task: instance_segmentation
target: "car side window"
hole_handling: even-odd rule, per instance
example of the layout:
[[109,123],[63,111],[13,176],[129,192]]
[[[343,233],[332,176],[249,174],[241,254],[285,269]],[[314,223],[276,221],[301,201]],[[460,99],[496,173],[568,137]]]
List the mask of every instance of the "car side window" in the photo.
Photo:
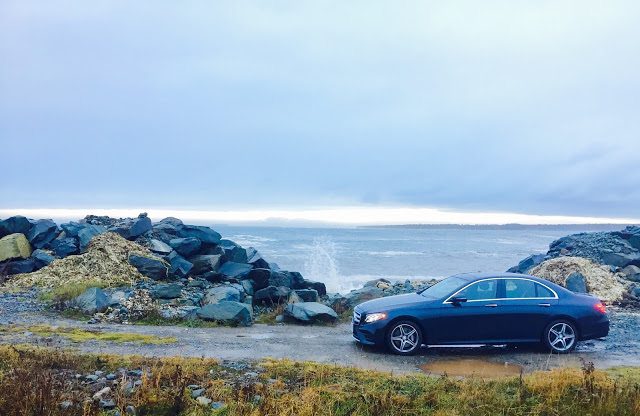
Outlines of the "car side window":
[[541,298],[554,298],[555,296],[553,292],[551,290],[544,286],[536,283],[536,297]]
[[504,279],[505,298],[536,298],[536,283],[530,280],[522,279]]
[[493,279],[494,280],[486,280],[474,283],[456,294],[455,297],[460,297],[465,298],[469,301],[491,299],[495,299],[497,294],[497,280]]

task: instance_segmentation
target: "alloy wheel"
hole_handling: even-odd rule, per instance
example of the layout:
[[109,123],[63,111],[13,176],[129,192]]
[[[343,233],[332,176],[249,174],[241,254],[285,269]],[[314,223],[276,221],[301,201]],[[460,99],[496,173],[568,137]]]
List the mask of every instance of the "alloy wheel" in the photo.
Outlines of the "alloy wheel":
[[549,346],[554,350],[560,352],[564,352],[568,351],[573,347],[576,340],[576,335],[572,326],[564,322],[558,322],[549,328],[548,334],[547,334]]
[[393,328],[390,335],[390,344],[398,352],[405,354],[409,353],[419,347],[419,341],[420,339],[418,329],[409,323],[401,323]]

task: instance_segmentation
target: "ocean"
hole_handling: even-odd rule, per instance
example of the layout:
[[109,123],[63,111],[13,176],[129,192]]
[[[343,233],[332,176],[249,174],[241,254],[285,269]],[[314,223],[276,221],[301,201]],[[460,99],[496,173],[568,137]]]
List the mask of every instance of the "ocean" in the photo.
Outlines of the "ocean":
[[520,229],[440,228],[303,228],[244,226],[213,226],[226,238],[233,240],[245,247],[252,246],[259,250],[267,261],[277,263],[281,269],[301,272],[305,278],[326,283],[329,292],[347,292],[362,285],[366,281],[377,278],[386,278],[392,280],[442,278],[450,275],[463,272],[503,272],[530,254],[546,252],[550,243],[557,238],[573,233],[593,230],[586,225],[584,229],[576,228],[565,228],[535,227]]

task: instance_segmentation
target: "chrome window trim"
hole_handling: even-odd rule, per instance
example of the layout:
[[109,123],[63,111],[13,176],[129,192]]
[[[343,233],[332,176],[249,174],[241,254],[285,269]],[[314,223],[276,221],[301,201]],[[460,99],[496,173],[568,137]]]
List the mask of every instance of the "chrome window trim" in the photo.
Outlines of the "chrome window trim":
[[558,293],[550,287],[543,283],[536,281],[532,279],[519,277],[494,277],[490,278],[487,278],[476,280],[472,282],[461,288],[447,298],[442,304],[453,304],[449,300],[467,288],[472,285],[483,281],[494,280],[525,280],[533,282],[535,284],[539,284],[546,288],[554,294],[554,297],[539,297],[517,298],[501,298],[485,299],[467,300],[467,303],[472,302],[500,301],[511,300],[526,300],[549,299],[558,299]]

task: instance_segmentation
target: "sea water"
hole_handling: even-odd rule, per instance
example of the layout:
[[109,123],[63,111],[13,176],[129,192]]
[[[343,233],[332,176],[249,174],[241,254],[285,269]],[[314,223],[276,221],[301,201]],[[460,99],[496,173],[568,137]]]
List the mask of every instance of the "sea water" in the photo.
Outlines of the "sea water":
[[590,229],[540,228],[490,230],[473,228],[453,229],[421,228],[296,228],[280,227],[214,226],[223,236],[245,246],[255,246],[267,261],[277,263],[281,269],[301,272],[305,278],[324,282],[329,292],[345,292],[359,287],[366,281],[377,278],[395,280],[441,278],[461,272],[503,272],[530,254],[546,252],[550,243],[554,240],[565,235]]

